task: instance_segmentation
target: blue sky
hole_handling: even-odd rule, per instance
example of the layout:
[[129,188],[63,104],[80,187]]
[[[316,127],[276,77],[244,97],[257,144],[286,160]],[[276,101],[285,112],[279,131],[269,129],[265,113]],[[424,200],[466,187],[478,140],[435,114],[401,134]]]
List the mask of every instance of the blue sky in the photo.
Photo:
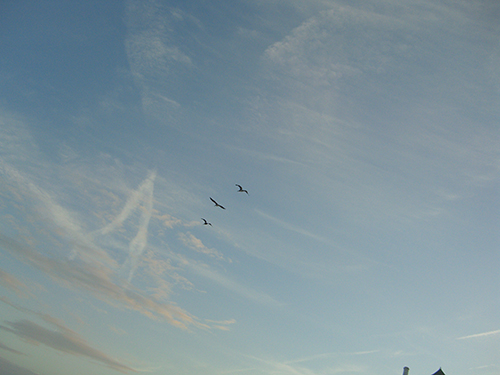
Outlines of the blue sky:
[[[358,1],[318,0],[190,1],[132,0],[128,1],[10,1],[0,4],[0,212],[0,374],[96,374],[236,374],[261,375],[400,374],[406,365],[412,374],[431,374],[441,366],[448,375],[492,375],[500,373],[499,139],[500,101],[500,5],[495,1]],[[250,194],[240,193],[235,184],[241,184]],[[215,207],[210,196],[227,209]]]

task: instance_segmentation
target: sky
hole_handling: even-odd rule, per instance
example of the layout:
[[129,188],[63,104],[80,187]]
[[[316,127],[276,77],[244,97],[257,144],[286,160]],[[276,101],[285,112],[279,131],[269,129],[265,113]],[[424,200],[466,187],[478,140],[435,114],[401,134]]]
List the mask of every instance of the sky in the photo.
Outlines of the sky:
[[407,365],[411,375],[430,375],[441,367],[447,375],[499,375],[500,366],[500,3],[495,0],[244,0],[8,1],[0,2],[0,331],[0,375],[126,374],[225,375],[399,375]]

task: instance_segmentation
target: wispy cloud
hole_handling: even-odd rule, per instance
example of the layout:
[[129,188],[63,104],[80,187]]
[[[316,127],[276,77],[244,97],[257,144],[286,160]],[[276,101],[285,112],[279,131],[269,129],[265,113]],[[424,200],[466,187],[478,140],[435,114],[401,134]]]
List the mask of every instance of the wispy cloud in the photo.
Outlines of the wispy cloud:
[[12,289],[20,296],[25,297],[32,294],[29,292],[28,288],[25,283],[24,283],[17,278],[11,274],[6,272],[1,269],[0,270],[0,285]]
[[149,288],[153,291],[153,296],[159,300],[167,299],[170,293],[172,288],[172,283],[168,282],[164,277],[169,277],[177,285],[186,290],[192,290],[194,286],[188,279],[180,274],[181,268],[173,265],[170,259],[160,259],[157,253],[152,250],[147,250],[141,260],[141,263],[144,267],[145,273],[154,279],[157,286]]
[[[2,192],[15,202],[16,216],[12,216],[15,239],[0,232],[0,242],[4,250],[28,265],[40,270],[61,285],[90,293],[94,297],[114,306],[120,306],[137,311],[153,319],[164,320],[182,329],[193,327],[209,329],[208,325],[170,301],[169,298],[173,285],[192,290],[193,284],[180,273],[182,269],[157,258],[151,253],[145,258],[151,219],[161,220],[165,226],[172,229],[177,225],[192,226],[191,222],[186,223],[168,214],[158,215],[153,207],[156,172],[152,171],[133,191],[120,178],[112,178],[106,173],[100,174],[103,168],[91,168],[83,161],[73,161],[75,168],[63,171],[60,166],[44,161],[42,157],[32,157],[40,163],[41,168],[20,170],[14,166],[24,156],[17,154],[24,151],[29,134],[19,135],[17,129],[12,129],[11,143],[19,143],[18,147],[8,149],[10,159],[0,158],[0,174],[7,182],[8,191],[2,186]],[[60,202],[64,198],[68,199],[69,195],[58,195],[55,191],[70,192],[84,183],[86,202],[96,203],[77,211],[65,208]],[[155,284],[146,286],[144,291],[129,284],[139,265],[145,265],[146,275],[151,277]],[[64,172],[52,191],[39,185],[43,180],[43,171],[48,169]],[[22,285],[4,272],[0,276],[2,284],[19,292],[23,289]],[[121,267],[115,259],[121,257],[114,249],[126,251],[127,256]],[[122,207],[118,197],[121,192],[128,192],[128,197]],[[101,226],[91,233],[84,228],[96,226],[95,217]],[[117,169],[108,166],[107,172],[116,177]],[[2,138],[2,146],[9,147],[9,142]],[[124,271],[128,283],[122,279],[120,271]],[[165,193],[162,198],[176,199]],[[119,207],[119,211],[112,216],[111,211]],[[166,276],[173,279],[174,283],[164,280]],[[185,194],[177,188],[176,193]],[[26,227],[26,221],[33,225]],[[53,249],[63,251],[54,253]],[[53,254],[48,256],[44,251]]]
[[15,364],[15,363],[11,362],[0,356],[0,369],[3,371],[1,372],[6,374],[27,375],[38,375],[38,373],[37,373]]
[[340,352],[326,353],[314,355],[285,362],[288,364],[307,362],[321,359],[337,357],[342,356],[358,356],[371,354],[380,352],[380,350],[369,350],[371,351],[350,352],[346,353],[344,352]]
[[268,294],[260,292],[245,285],[239,283],[212,270],[205,266],[196,264],[191,262],[187,266],[199,275],[207,278],[225,288],[256,302],[267,305],[274,306],[282,306],[282,303],[276,300]]
[[203,244],[202,241],[189,232],[185,233],[179,233],[178,235],[182,243],[189,248],[199,253],[201,253],[220,260],[225,260],[224,256],[218,251],[214,249],[210,249]]
[[159,221],[163,222],[164,226],[170,229],[173,229],[174,226],[183,224],[181,223],[183,222],[179,219],[172,216],[168,214],[165,214],[161,215],[154,215],[156,219],[161,220]]
[[225,331],[229,331],[230,330],[229,326],[236,323],[236,320],[234,319],[222,321],[218,321],[210,320],[207,319],[204,321],[212,325],[213,328]]
[[123,329],[115,327],[116,326],[108,325],[109,329],[118,335],[123,336],[123,335],[127,335],[127,331],[126,331]]
[[231,150],[236,151],[236,152],[245,154],[251,157],[259,159],[266,161],[272,161],[278,163],[286,164],[290,165],[306,167],[307,163],[292,159],[293,158],[283,156],[270,152],[258,151],[250,149],[243,148],[237,147],[231,145],[226,147]]
[[165,89],[161,87],[161,83],[166,82],[185,69],[193,69],[195,64],[182,43],[176,44],[172,39],[172,30],[177,24],[188,21],[198,26],[197,20],[192,17],[187,17],[185,13],[179,10],[169,9],[154,1],[147,2],[137,1],[128,1],[125,20],[127,25],[128,33],[125,43],[128,61],[135,81],[142,91],[142,105],[145,112],[156,116],[160,119],[172,118],[172,113],[176,113],[182,105],[167,95]]
[[24,199],[32,199],[36,208],[42,217],[46,218],[49,222],[56,226],[58,230],[69,243],[73,246],[72,253],[72,257],[79,255],[85,258],[92,257],[96,257],[111,265],[116,266],[116,262],[102,249],[95,245],[83,231],[81,224],[75,215],[57,203],[51,194],[38,186],[27,176],[24,175],[4,161],[0,159],[0,174],[4,174],[9,180],[17,184],[20,193],[24,195]]
[[492,331],[476,334],[465,336],[457,338],[457,340],[463,340],[467,339],[480,338],[484,337],[497,335],[500,334],[500,330],[495,330],[493,331]]
[[215,283],[224,288],[240,295],[248,299],[261,304],[277,307],[282,306],[283,304],[267,294],[256,290],[234,280],[229,277],[225,276],[213,269],[207,264],[196,262],[181,255],[172,253],[169,256],[177,261],[188,270]]
[[14,322],[6,322],[7,326],[0,326],[0,328],[34,344],[43,344],[56,350],[78,356],[83,356],[99,362],[109,367],[121,372],[137,372],[134,369],[107,355],[103,352],[93,347],[77,333],[58,323],[55,330],[49,329],[27,320],[21,320]]
[[272,221],[282,227],[288,230],[302,235],[313,239],[317,241],[325,243],[329,243],[330,241],[323,237],[315,234],[302,228],[295,226],[268,214],[260,210],[256,209],[255,211],[261,216],[267,219]]
[[314,240],[320,243],[333,247],[337,251],[346,255],[350,258],[356,259],[361,263],[345,265],[341,268],[345,271],[357,271],[363,270],[370,266],[375,265],[389,268],[393,268],[393,266],[389,264],[380,262],[365,256],[354,249],[345,248],[336,244],[333,240],[304,229],[268,214],[256,208],[255,212],[261,216],[273,222],[286,230],[296,233],[300,235]]
[[172,304],[162,303],[134,288],[130,285],[123,286],[113,282],[114,275],[112,270],[99,264],[57,259],[53,259],[39,253],[28,246],[23,245],[16,241],[0,233],[0,242],[3,248],[22,261],[42,271],[55,280],[67,287],[85,290],[103,301],[113,305],[121,305],[155,319],[161,318],[180,328],[186,328],[190,325],[205,327],[196,318],[180,308]]
[[316,375],[316,372],[304,367],[302,367],[271,359],[265,359],[254,356],[248,355],[246,357],[251,359],[257,362],[257,367],[264,367],[265,370],[273,373],[277,373],[287,375]]
[[148,223],[151,215],[153,196],[154,181],[156,176],[156,172],[151,172],[149,175],[141,184],[137,189],[132,191],[127,199],[123,208],[119,214],[108,224],[98,231],[103,235],[110,233],[120,227],[126,219],[128,219],[131,214],[134,210],[139,209],[141,203],[144,202],[146,206],[145,215],[141,216],[141,223],[143,224]]
[[[338,87],[339,83],[347,78],[362,74],[367,65],[361,65],[367,60],[359,59],[346,60],[341,54],[346,51],[342,48],[335,48],[342,40],[344,34],[338,31],[340,26],[351,20],[365,24],[374,22],[365,13],[354,8],[338,6],[334,6],[334,9],[325,10],[314,16],[307,19],[282,40],[270,45],[263,55],[263,62],[272,64],[271,69],[276,69],[276,75],[281,68],[289,76],[299,80],[308,87]],[[382,63],[383,59],[374,57],[370,64]],[[353,43],[350,49],[356,53],[359,46]]]
[[[396,5],[381,12],[371,8],[341,5],[332,3],[330,7],[308,18],[281,40],[268,47],[262,57],[263,74],[280,94],[261,101],[255,112],[270,123],[268,134],[276,139],[275,152],[310,166],[304,181],[313,181],[312,186],[320,184],[331,186],[324,202],[333,201],[357,221],[380,221],[400,223],[430,220],[443,215],[451,197],[458,198],[471,193],[467,186],[490,183],[499,177],[498,154],[494,146],[499,138],[492,125],[477,127],[474,102],[486,91],[479,87],[477,97],[464,100],[455,94],[454,83],[468,76],[468,69],[456,64],[455,56],[467,48],[467,42],[449,49],[455,53],[439,53],[439,59],[429,51],[444,42],[435,40],[433,31],[438,27],[436,14],[449,25],[461,25],[463,31],[455,30],[465,39],[466,33],[480,28],[455,7],[438,7],[425,3],[402,16]],[[402,84],[395,83],[393,73],[402,70],[418,72]],[[413,57],[422,53],[433,71],[424,71]],[[459,106],[471,111],[470,115],[449,116]],[[435,193],[444,187],[452,187],[444,197]],[[441,70],[449,72],[446,78],[435,74]],[[335,191],[342,192],[342,199],[335,200]],[[385,126],[374,129],[373,124],[383,122]],[[466,79],[468,85],[477,87],[477,83]],[[442,108],[434,107],[435,103],[445,104]],[[484,68],[484,80],[490,80]],[[418,29],[419,38],[413,38]]]
[[1,342],[0,343],[0,349],[16,354],[20,355],[24,355],[25,354],[17,350],[11,348]]
[[[100,234],[105,235],[115,230],[122,225],[125,220],[129,217],[133,210],[137,209],[141,209],[141,215],[139,221],[138,230],[136,235],[129,244],[129,255],[125,262],[124,267],[128,269],[128,281],[130,282],[137,267],[140,258],[146,248],[149,222],[153,212],[153,198],[154,180],[156,176],[156,172],[151,172],[147,179],[135,190],[127,200],[124,207],[118,216],[109,224],[100,230]],[[139,205],[144,202],[144,206]]]
[[[272,373],[276,373],[290,375],[312,375],[323,374],[325,370],[314,370],[303,365],[301,366],[297,364],[305,361],[298,360],[296,361],[277,361],[279,360],[261,358],[254,356],[246,355],[244,356],[255,361],[259,364],[258,367],[263,367],[263,371]],[[363,373],[367,370],[366,366],[352,363],[346,363],[342,364],[337,364],[328,368],[327,373],[331,374],[354,373]],[[321,355],[314,359],[322,359]],[[311,356],[312,358],[316,356]]]

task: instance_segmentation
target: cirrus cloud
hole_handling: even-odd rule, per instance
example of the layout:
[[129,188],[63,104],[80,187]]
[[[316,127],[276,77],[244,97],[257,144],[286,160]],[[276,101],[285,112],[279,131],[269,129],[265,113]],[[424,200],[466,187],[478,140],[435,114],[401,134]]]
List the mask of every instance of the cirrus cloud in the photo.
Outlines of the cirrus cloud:
[[109,356],[101,351],[93,347],[82,337],[78,333],[58,324],[56,330],[49,329],[28,320],[22,320],[14,322],[7,322],[7,326],[0,326],[0,328],[17,336],[35,345],[42,344],[56,350],[66,353],[78,356],[83,356],[97,361],[111,368],[121,372],[137,372],[134,369]]

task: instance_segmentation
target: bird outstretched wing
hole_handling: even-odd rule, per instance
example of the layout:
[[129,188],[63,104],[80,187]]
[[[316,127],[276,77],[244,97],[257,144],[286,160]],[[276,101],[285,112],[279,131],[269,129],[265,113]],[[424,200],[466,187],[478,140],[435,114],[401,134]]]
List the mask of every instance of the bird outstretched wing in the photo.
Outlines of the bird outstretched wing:
[[234,185],[237,186],[239,188],[238,192],[243,192],[247,194],[249,194],[247,190],[243,189],[243,187],[241,185],[237,184]]
[[216,202],[213,198],[210,197],[210,200],[214,203],[216,207],[221,207],[219,208],[224,209],[226,208]]

